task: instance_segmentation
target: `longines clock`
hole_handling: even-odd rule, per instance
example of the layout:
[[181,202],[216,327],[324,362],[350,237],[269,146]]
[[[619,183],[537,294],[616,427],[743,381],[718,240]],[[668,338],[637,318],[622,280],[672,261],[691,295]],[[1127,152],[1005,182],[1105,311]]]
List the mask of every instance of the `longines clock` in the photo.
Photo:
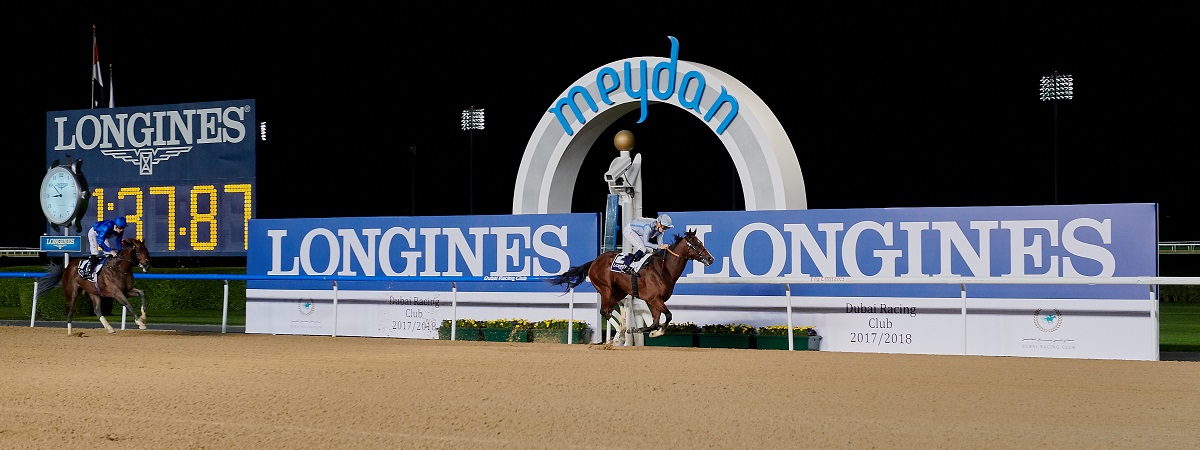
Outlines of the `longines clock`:
[[42,180],[40,188],[39,200],[43,212],[53,229],[57,231],[60,226],[69,226],[72,221],[77,232],[81,231],[81,219],[90,194],[86,181],[81,171],[82,160],[76,160],[70,166],[62,165],[55,161]]

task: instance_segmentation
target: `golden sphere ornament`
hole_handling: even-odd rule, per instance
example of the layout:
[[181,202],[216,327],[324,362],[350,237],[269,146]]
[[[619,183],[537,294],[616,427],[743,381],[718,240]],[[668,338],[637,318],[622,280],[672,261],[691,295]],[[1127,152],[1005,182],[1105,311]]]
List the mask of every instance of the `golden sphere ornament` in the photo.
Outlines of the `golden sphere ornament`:
[[617,132],[613,141],[616,148],[621,151],[629,151],[633,149],[634,145],[634,136],[629,130],[622,130]]

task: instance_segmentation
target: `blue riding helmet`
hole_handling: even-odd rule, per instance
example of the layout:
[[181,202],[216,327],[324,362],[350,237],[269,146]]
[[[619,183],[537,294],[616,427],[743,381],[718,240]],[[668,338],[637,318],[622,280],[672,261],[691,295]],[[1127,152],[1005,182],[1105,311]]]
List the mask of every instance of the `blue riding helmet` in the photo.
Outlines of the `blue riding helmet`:
[[122,217],[117,217],[114,221],[114,226],[124,228],[127,226],[127,221],[125,217],[121,216]]
[[662,214],[658,216],[657,221],[660,224],[665,228],[672,228],[673,226],[672,220],[670,216],[666,214]]

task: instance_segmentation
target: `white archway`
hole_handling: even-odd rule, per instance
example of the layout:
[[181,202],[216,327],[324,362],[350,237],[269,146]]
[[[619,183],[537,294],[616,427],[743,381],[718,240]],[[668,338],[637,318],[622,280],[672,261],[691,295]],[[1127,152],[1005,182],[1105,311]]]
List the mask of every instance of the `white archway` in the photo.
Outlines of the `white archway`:
[[690,112],[709,126],[728,150],[741,181],[747,210],[799,210],[808,209],[802,173],[794,149],[781,124],[764,102],[742,83],[729,75],[705,65],[677,60],[678,42],[672,37],[672,58],[650,57],[624,59],[602,66],[582,77],[551,106],[538,124],[526,147],[515,184],[513,214],[569,213],[575,184],[585,156],[600,135],[621,116],[641,107],[644,120],[649,120],[645,106],[652,102],[671,104]]

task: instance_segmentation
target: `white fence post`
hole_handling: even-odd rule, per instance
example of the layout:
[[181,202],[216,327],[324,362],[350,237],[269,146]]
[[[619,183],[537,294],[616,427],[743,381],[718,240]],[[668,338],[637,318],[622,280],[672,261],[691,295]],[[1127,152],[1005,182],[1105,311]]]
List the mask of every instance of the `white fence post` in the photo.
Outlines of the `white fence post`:
[[35,280],[33,293],[31,313],[30,320],[30,327],[34,327],[37,307],[38,293],[38,281]]
[[223,304],[222,313],[222,320],[221,333],[226,333],[228,317],[229,301],[229,280],[224,280]]
[[333,328],[332,337],[337,337],[338,315],[338,289],[337,282],[335,279],[333,282],[333,303],[334,313]]

